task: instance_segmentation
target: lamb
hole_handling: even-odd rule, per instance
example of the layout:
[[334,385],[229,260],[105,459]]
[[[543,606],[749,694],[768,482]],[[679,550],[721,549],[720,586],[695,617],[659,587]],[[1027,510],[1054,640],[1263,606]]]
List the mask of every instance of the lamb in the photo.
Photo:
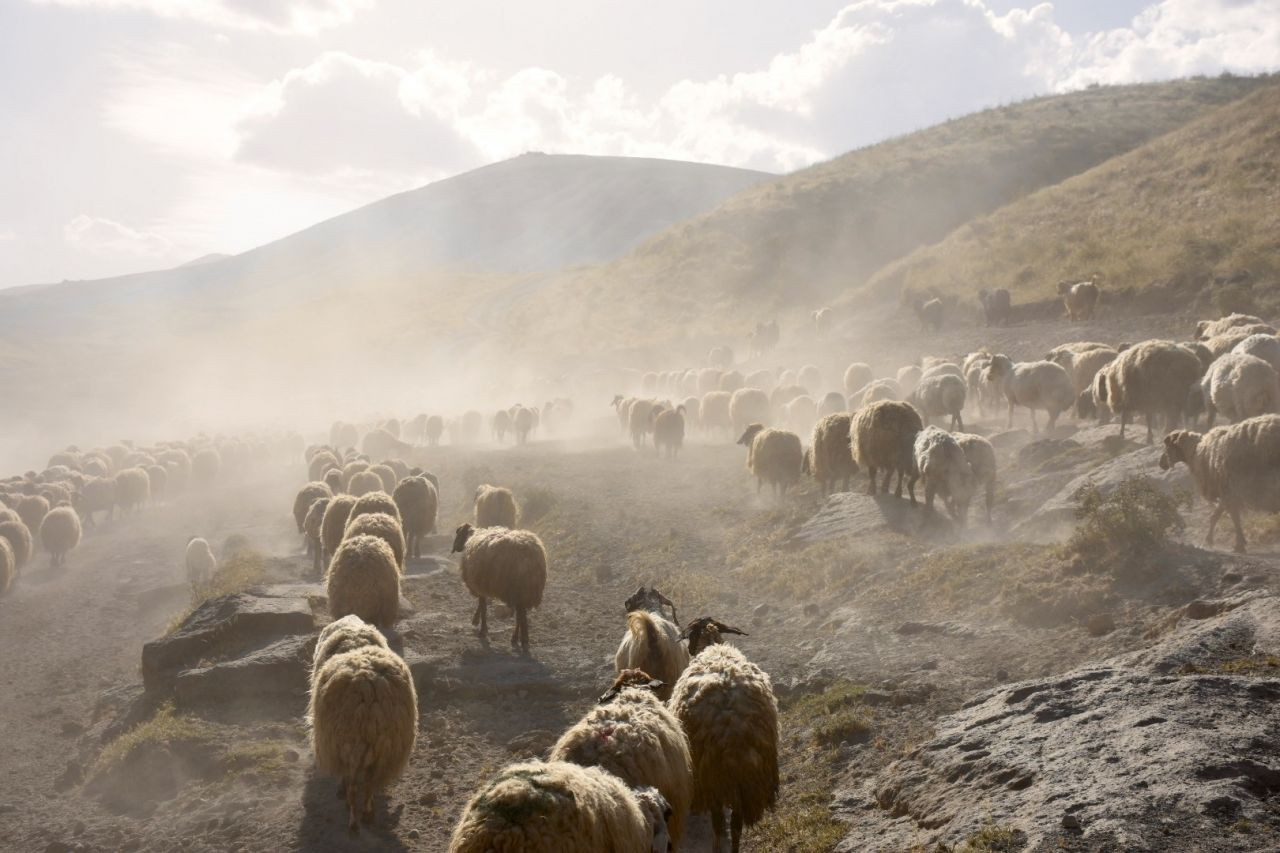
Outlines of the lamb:
[[40,541],[51,557],[51,566],[57,568],[65,566],[66,554],[79,544],[82,532],[80,518],[70,505],[60,505],[52,509],[42,520],[40,528]]
[[[619,674],[628,669],[642,670],[662,682],[663,686],[656,688],[657,695],[664,701],[668,700],[672,688],[688,663],[688,653],[679,640],[680,631],[674,604],[655,588],[651,589],[642,586],[625,601],[627,616],[627,629],[615,656],[615,669]],[[671,620],[667,619],[663,611],[664,606],[671,608]]]
[[849,491],[852,478],[859,472],[850,449],[850,429],[853,415],[845,412],[824,416],[813,428],[811,462],[811,473],[818,482],[824,496],[834,490],[837,482],[842,482],[842,491]]
[[410,476],[402,480],[395,489],[393,499],[399,510],[403,525],[408,551],[415,558],[421,558],[421,541],[423,536],[435,533],[439,500],[435,486],[423,476]]
[[[322,498],[333,498],[333,493],[327,484],[317,481],[313,481],[304,485],[295,496],[292,510],[298,534],[304,533],[304,523],[308,512],[315,501]],[[311,543],[308,539],[307,546],[307,553],[311,554]]]
[[656,413],[652,429],[656,449],[660,454],[665,452],[669,458],[675,459],[682,446],[685,430],[685,407],[681,405],[674,410],[664,409]]
[[729,411],[732,428],[735,433],[740,433],[753,423],[767,424],[771,422],[772,415],[769,395],[755,388],[743,388],[733,393],[729,405]]
[[860,390],[873,381],[874,375],[869,365],[860,362],[856,362],[849,365],[843,375],[843,386],[846,396],[853,397]]
[[326,588],[330,613],[335,619],[351,614],[380,627],[388,627],[394,624],[399,614],[400,574],[392,548],[380,537],[369,535],[354,535],[346,537],[334,553],[326,578]]
[[817,413],[817,417],[825,417],[829,415],[847,412],[849,410],[848,401],[843,393],[836,391],[831,391],[826,394],[818,404]]
[[898,472],[896,496],[901,498],[904,478],[909,478],[908,489],[912,505],[916,503],[914,487],[917,477],[914,462],[914,444],[916,436],[923,428],[923,421],[917,410],[907,402],[880,401],[867,405],[853,414],[850,427],[852,457],[855,463],[868,471],[870,483],[868,493],[873,496],[877,493],[876,470],[884,470],[885,474],[881,491],[887,493],[892,474]]
[[1003,288],[998,288],[993,291],[983,289],[978,291],[978,299],[983,309],[986,327],[995,325],[1007,326],[1011,316],[1011,297],[1009,291]]
[[[506,433],[512,429],[511,419],[509,413],[505,410],[498,410],[491,419],[491,430],[495,440],[499,443],[503,443],[505,440]],[[615,408],[624,400],[620,395],[614,398],[614,404]]]
[[1097,283],[1102,276],[1095,272],[1090,280],[1074,283],[1067,281],[1060,282],[1058,286],[1058,293],[1063,296],[1063,301],[1071,323],[1092,320],[1100,295],[1100,290]]
[[329,657],[312,675],[307,718],[318,771],[339,777],[344,787],[349,811],[349,831],[356,832],[362,823],[372,825],[374,820],[373,799],[401,777],[413,753],[418,725],[417,698],[412,675],[403,658],[381,645],[371,644]]
[[209,544],[205,539],[193,536],[188,541],[185,552],[185,568],[188,580],[194,597],[209,584],[217,567],[217,562]]
[[347,486],[347,491],[354,496],[359,497],[371,492],[382,491],[383,487],[383,481],[377,474],[370,470],[362,470],[355,473],[350,479]]
[[345,533],[345,529],[356,500],[352,495],[340,494],[331,499],[327,505],[321,523],[320,535],[323,552],[323,559],[330,559],[341,543]]
[[1207,426],[1212,429],[1217,412],[1221,412],[1229,421],[1238,422],[1248,418],[1280,411],[1280,378],[1274,368],[1261,358],[1244,353],[1228,353],[1215,361],[1200,382],[1207,413]]
[[321,540],[321,532],[324,515],[332,498],[316,498],[309,509],[303,523],[303,534],[307,544],[307,551],[313,556],[313,576],[317,579],[322,576],[323,568],[323,548]]
[[1280,374],[1280,337],[1268,334],[1256,334],[1243,339],[1233,348],[1232,352],[1248,354],[1262,359],[1273,367]]
[[368,535],[382,539],[392,551],[398,573],[403,574],[406,546],[403,532],[399,519],[383,512],[369,512],[357,514],[358,503],[353,508],[344,533],[344,540],[357,536]]
[[1191,389],[1201,377],[1201,363],[1192,352],[1169,341],[1152,340],[1140,343],[1128,348],[1103,371],[1104,382],[1101,388],[1095,387],[1095,391],[1102,391],[1099,401],[1121,416],[1121,436],[1134,413],[1144,414],[1147,422],[1147,440],[1149,444],[1154,442],[1154,417],[1164,415],[1170,428],[1179,425]]
[[[972,434],[954,432],[951,436],[960,447],[972,471],[972,493],[976,495],[978,488],[982,487],[985,497],[986,516],[988,526],[992,521],[992,510],[994,503],[997,473],[997,463],[994,449],[988,439]],[[967,523],[967,513],[957,518],[962,526]]]
[[743,826],[753,826],[776,801],[779,789],[777,704],[768,675],[735,648],[721,642],[721,635],[745,633],[704,616],[691,623],[684,632],[693,658],[673,690],[669,706],[688,736],[693,766],[694,790],[691,811],[710,811],[716,851],[722,850],[725,838],[724,810],[730,811],[730,828],[733,853],[739,852]]
[[670,808],[656,790],[633,791],[620,779],[602,769],[561,762],[532,761],[508,766],[487,783],[468,802],[452,835],[448,853],[495,853],[499,851],[525,851],[543,853],[654,853],[670,849],[664,820]]
[[916,437],[914,444],[914,464],[925,487],[925,505],[928,510],[934,510],[934,495],[941,495],[953,519],[964,526],[973,492],[974,474],[963,450],[957,441],[948,433],[934,426],[926,426]]
[[1210,517],[1206,545],[1213,546],[1215,528],[1223,513],[1229,514],[1235,530],[1234,551],[1245,553],[1246,541],[1240,517],[1241,510],[1248,509],[1274,513],[1280,510],[1280,416],[1268,414],[1245,420],[1233,425],[1214,428],[1203,434],[1184,430],[1174,430],[1164,437],[1164,450],[1159,463],[1165,471],[1180,462],[1188,466],[1203,497],[1215,506]]
[[517,528],[518,507],[512,492],[507,488],[484,484],[478,487],[474,498],[475,528],[503,527],[513,529]]
[[919,322],[922,333],[930,330],[936,333],[940,331],[944,317],[945,307],[940,299],[934,298],[927,301],[917,295],[912,301],[912,308]]
[[788,487],[799,481],[802,471],[804,454],[799,436],[792,432],[767,428],[759,423],[752,423],[736,443],[748,448],[747,469],[757,478],[757,493],[767,481],[776,493],[784,495]]
[[703,395],[701,399],[700,408],[702,427],[707,433],[720,433],[731,434],[733,429],[733,421],[731,411],[731,399],[732,395],[726,392],[714,391]]
[[678,848],[692,797],[693,773],[688,740],[679,722],[655,692],[665,687],[663,682],[638,669],[626,669],[619,673],[612,687],[601,696],[597,705],[561,736],[550,751],[549,760],[566,762],[585,767],[598,767],[611,773],[632,788],[655,788],[671,808],[666,823],[672,849]]
[[531,532],[500,527],[474,528],[468,523],[457,528],[452,553],[461,553],[460,570],[465,586],[479,602],[472,620],[482,638],[487,638],[487,603],[489,598],[497,598],[516,611],[516,625],[511,638],[511,646],[519,646],[525,655],[529,652],[528,610],[540,606],[546,582],[547,560],[545,549],[540,539]]
[[34,548],[33,538],[27,525],[20,519],[0,520],[0,538],[8,543],[13,553],[15,570],[19,571],[25,566],[32,556]]
[[[1234,313],[1213,321],[1201,321],[1197,323],[1195,334],[1195,341],[1206,341],[1214,337],[1225,333],[1235,328],[1254,325],[1265,325],[1264,321],[1256,316],[1238,313]],[[1275,334],[1274,329],[1270,334]]]
[[1015,363],[1002,353],[992,357],[986,373],[986,380],[999,384],[1008,402],[1008,427],[1012,429],[1014,412],[1016,406],[1026,406],[1029,410],[1033,431],[1039,433],[1034,412],[1038,409],[1046,410],[1048,417],[1047,429],[1053,430],[1060,413],[1071,408],[1077,396],[1070,376],[1060,365],[1047,361],[1025,362]]
[[834,311],[829,307],[823,307],[813,312],[812,317],[814,324],[814,332],[817,340],[825,340],[830,333],[834,324]]
[[967,397],[967,385],[962,377],[949,373],[943,373],[924,377],[909,398],[926,421],[947,415],[951,417],[950,430],[964,430],[962,411]]

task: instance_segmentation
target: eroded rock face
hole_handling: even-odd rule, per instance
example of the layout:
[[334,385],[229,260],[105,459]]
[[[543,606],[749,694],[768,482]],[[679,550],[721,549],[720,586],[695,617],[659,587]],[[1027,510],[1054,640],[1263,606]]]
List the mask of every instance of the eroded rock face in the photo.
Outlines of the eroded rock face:
[[[1274,668],[1244,665],[1280,648],[1280,608],[1274,597],[1226,602],[1218,616],[1186,621],[1149,649],[1045,679],[1015,683],[980,695],[964,708],[940,721],[934,738],[884,770],[870,783],[837,793],[836,809],[853,827],[841,850],[902,850],[918,843],[958,845],[989,822],[1024,832],[1028,849],[1051,849],[1065,833],[1086,849],[1104,842],[1125,849],[1202,849],[1203,839],[1216,839],[1214,849],[1255,849],[1256,839],[1241,837],[1235,847],[1230,827],[1241,821],[1269,820],[1268,800],[1280,793],[1280,683]],[[1177,826],[1176,842],[1171,846],[1169,827]]]

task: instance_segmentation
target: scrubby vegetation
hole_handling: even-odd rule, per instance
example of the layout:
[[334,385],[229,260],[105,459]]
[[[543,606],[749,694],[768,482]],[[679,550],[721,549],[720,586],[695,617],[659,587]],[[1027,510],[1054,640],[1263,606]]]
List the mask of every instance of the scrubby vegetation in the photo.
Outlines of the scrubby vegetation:
[[1186,526],[1178,508],[1188,504],[1189,496],[1184,493],[1171,495],[1157,487],[1147,477],[1134,477],[1126,480],[1108,495],[1091,483],[1076,493],[1078,526],[1066,546],[1069,552],[1120,574],[1140,573],[1172,543],[1173,537],[1182,532]]

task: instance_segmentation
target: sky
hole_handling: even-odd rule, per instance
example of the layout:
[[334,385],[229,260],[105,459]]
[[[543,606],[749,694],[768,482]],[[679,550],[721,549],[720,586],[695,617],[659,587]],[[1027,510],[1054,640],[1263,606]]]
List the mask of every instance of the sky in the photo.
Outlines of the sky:
[[662,157],[787,172],[873,142],[986,107],[1083,86],[1280,69],[1280,0],[1079,0],[1034,4],[1017,0],[650,0],[644,3],[591,0],[424,2],[418,0],[0,0],[0,287],[107,276],[172,266],[212,252],[238,253],[387,195],[527,151]]

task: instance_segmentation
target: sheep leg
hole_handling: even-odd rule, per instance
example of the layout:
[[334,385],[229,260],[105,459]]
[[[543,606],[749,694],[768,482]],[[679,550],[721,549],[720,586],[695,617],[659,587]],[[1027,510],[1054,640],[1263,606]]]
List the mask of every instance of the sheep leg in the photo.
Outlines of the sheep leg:
[[911,504],[915,506],[917,504],[914,488],[917,479],[917,475],[912,475],[908,480],[908,488]]
[[964,426],[961,411],[957,410],[954,415],[952,425],[952,431],[964,431]]
[[1206,546],[1212,547],[1214,543],[1214,536],[1216,527],[1225,509],[1222,503],[1218,503],[1211,512],[1206,540]]
[[1013,429],[1015,403],[1010,399],[1008,409],[1008,420],[1007,429]]
[[1033,434],[1038,434],[1038,426],[1036,421],[1035,410],[1033,407],[1029,407],[1029,411],[1031,423],[1032,424]]
[[994,479],[987,484],[986,493],[986,514],[988,527],[992,522],[992,510],[994,501],[995,483]]
[[874,497],[877,493],[877,488],[876,467],[869,467],[868,470],[870,481],[867,494]]
[[932,479],[926,484],[925,493],[925,499],[926,509],[931,512],[934,511],[934,502],[936,493],[936,489]]
[[737,810],[731,811],[731,829],[732,853],[739,853],[743,824],[743,820]]
[[1147,444],[1150,445],[1154,443],[1154,418],[1153,414],[1149,413],[1146,415],[1147,431]]
[[[887,494],[889,491],[889,487],[894,469],[886,468],[884,477],[881,485],[880,492]],[[899,489],[897,493],[897,497],[901,497],[901,482],[899,479]]]
[[1125,430],[1129,420],[1129,413],[1127,410],[1120,413],[1120,438],[1123,439]]
[[713,832],[713,852],[718,853],[723,849],[723,842],[725,835],[725,822],[723,809],[717,803],[710,808],[710,814]]
[[358,792],[358,786],[353,779],[346,785],[346,799],[349,811],[349,823],[348,827],[349,833],[354,834],[358,832],[360,821],[360,813],[361,799]]
[[1246,542],[1242,526],[1239,507],[1232,505],[1226,509],[1232,521],[1235,533],[1235,540],[1233,548],[1234,552],[1242,554],[1246,552]]

